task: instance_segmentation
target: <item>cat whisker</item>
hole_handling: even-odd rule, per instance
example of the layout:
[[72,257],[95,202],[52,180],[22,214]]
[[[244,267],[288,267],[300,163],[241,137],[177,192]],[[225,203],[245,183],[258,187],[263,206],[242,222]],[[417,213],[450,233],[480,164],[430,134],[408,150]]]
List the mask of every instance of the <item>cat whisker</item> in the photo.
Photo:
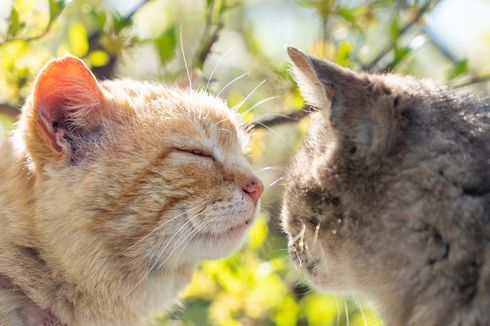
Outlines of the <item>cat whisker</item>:
[[340,301],[339,297],[336,301],[335,299],[336,307],[337,316],[336,321],[336,325],[340,325],[340,316],[341,318],[340,311],[341,311],[340,306]]
[[[159,255],[157,255],[155,259],[148,259],[148,270],[150,271],[153,269],[157,262],[163,254],[168,246],[172,243],[172,241],[177,234],[182,230],[189,224],[191,219],[195,217],[194,215],[189,221],[188,219],[167,242],[163,249],[161,250]],[[136,260],[138,258],[134,258],[132,261],[132,262]]]
[[256,170],[256,172],[259,172],[273,170],[277,170],[284,171],[284,168],[280,166],[269,166]]
[[184,49],[183,38],[183,27],[181,24],[180,29],[180,44],[183,60],[187,75],[189,84],[189,88],[192,89],[192,80],[191,76],[187,62],[185,53]]
[[[163,267],[165,264],[172,256],[176,251],[178,249],[182,250],[178,258],[180,257],[185,250],[185,249],[190,242],[194,237],[197,234],[206,226],[212,222],[208,220],[204,220],[200,225],[196,226],[185,236],[183,236],[180,242],[174,246],[173,250],[169,253],[165,259],[160,263],[159,268],[159,269]],[[185,243],[184,247],[182,245]]]
[[303,238],[305,232],[306,226],[303,222],[302,227],[302,229],[300,231],[296,236],[292,238],[292,241],[293,243],[297,241],[298,239]]
[[245,102],[266,82],[266,80],[263,80],[256,86],[246,95],[244,99],[234,106],[232,108],[233,110],[238,111]]
[[291,247],[295,254],[298,261],[298,265],[297,267],[294,263],[293,266],[295,266],[296,270],[297,270],[301,269],[302,265],[302,260],[300,255],[294,245],[294,243]]
[[346,298],[344,297],[343,299],[344,307],[346,322],[346,326],[349,326],[350,324],[349,314],[348,310],[348,306]]
[[314,240],[313,242],[316,246],[317,241],[320,228],[321,223],[319,222],[317,226],[315,227]]
[[197,208],[194,207],[179,213],[176,215],[165,221],[165,222],[160,224],[147,234],[141,238],[139,239],[130,246],[121,252],[120,254],[122,254],[133,248],[138,244],[143,241],[156,232],[172,221],[173,221],[177,218]]
[[271,187],[275,185],[282,180],[286,178],[284,177],[284,176],[277,179],[271,183],[267,185],[267,187]]
[[206,92],[207,92],[211,81],[214,75],[214,74],[224,58],[232,51],[233,47],[232,47],[221,56],[220,57],[214,67],[210,75],[206,84],[205,91]]
[[172,237],[168,240],[166,244],[160,252],[161,252],[157,259],[155,260],[154,264],[150,267],[149,271],[153,270],[156,265],[158,261],[163,255],[169,246],[173,244],[173,240],[182,232],[182,236],[186,231],[185,227],[192,226],[192,222],[199,216],[202,214],[202,210],[196,214],[186,221]]
[[172,243],[173,239],[183,231],[185,232],[185,227],[189,226],[195,218],[201,214],[202,214],[202,210],[193,216],[189,219],[180,227],[178,231],[174,233],[172,237],[168,240],[166,244],[162,250],[160,250],[160,254],[155,258],[153,262],[149,267],[147,271],[145,272],[143,277],[131,288],[130,292],[133,292],[148,276],[154,268],[158,262],[158,260],[162,257],[166,250]]
[[272,96],[259,101],[253,105],[246,111],[242,114],[245,115],[250,112],[257,107],[264,103],[268,102],[277,98],[277,96]]
[[231,137],[231,131],[227,129],[221,128],[220,127],[219,131],[222,132],[229,134]]
[[223,122],[227,120],[229,118],[225,118],[220,120],[214,124],[212,124],[214,125],[210,128],[213,129],[218,125]]
[[219,97],[221,93],[234,83],[239,80],[241,79],[250,73],[251,72],[246,72],[242,74],[235,78],[231,81],[226,84],[218,93],[216,96],[217,97]]
[[363,305],[361,301],[357,295],[354,295],[352,296],[354,301],[358,307],[361,314],[361,316],[363,320],[363,325],[366,326],[368,325],[368,323],[364,310]]
[[257,123],[259,124],[273,133],[285,141],[286,144],[291,148],[293,148],[292,144],[283,136],[270,127],[264,124],[258,120],[257,120],[253,123]]

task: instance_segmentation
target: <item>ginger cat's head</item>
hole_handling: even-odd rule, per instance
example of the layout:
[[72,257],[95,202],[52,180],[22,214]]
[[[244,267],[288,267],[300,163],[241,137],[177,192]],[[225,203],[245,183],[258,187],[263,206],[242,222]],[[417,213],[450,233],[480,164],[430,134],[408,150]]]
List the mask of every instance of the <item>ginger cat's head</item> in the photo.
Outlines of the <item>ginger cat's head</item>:
[[158,273],[178,270],[202,260],[223,257],[239,247],[256,215],[263,186],[242,153],[244,135],[234,114],[222,100],[201,93],[128,80],[106,81],[99,83],[79,59],[70,56],[49,62],[36,79],[33,93],[25,107],[16,136],[19,152],[28,154],[28,167],[35,176],[35,212],[33,218],[32,232],[38,241],[42,256],[48,264],[68,282],[79,282],[81,287],[100,286],[101,282],[110,282],[112,277],[129,277],[128,289]]
[[287,180],[284,198],[283,225],[289,237],[289,253],[298,266],[303,267],[314,284],[325,291],[359,291],[378,302],[387,325],[450,325],[446,318],[466,324],[472,324],[468,318],[488,316],[487,294],[490,289],[490,260],[488,243],[490,207],[490,172],[488,159],[490,155],[490,117],[488,104],[468,96],[462,96],[424,80],[407,77],[358,73],[289,47],[288,52],[298,84],[307,102],[318,109],[311,118],[312,125],[308,139],[293,161]]

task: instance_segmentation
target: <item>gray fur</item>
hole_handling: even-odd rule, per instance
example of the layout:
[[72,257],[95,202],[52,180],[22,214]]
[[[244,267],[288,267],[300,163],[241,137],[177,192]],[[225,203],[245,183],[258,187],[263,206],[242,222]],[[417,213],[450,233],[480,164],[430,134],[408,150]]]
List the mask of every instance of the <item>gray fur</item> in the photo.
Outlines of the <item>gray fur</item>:
[[304,53],[294,48],[287,49],[294,66],[293,70],[306,100],[319,108],[311,118],[312,125],[308,139],[293,161],[287,180],[283,213],[283,225],[290,239],[290,252],[293,260],[304,268],[312,282],[321,289],[329,291],[355,291],[365,295],[379,305],[385,325],[490,325],[490,102],[467,95],[462,95],[428,81],[393,75],[359,74]]

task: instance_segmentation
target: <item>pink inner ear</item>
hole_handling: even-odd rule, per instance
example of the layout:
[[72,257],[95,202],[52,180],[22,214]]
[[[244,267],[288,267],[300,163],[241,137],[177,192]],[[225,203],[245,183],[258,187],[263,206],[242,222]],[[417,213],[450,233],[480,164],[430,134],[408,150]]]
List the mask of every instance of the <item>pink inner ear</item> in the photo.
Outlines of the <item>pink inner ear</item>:
[[[104,97],[103,93],[94,76],[81,60],[75,57],[68,56],[63,58],[54,60],[48,63],[38,76],[35,83],[33,95],[33,100],[35,108],[40,114],[42,127],[52,141],[56,139],[56,131],[54,125],[65,127],[68,122],[73,128],[80,128],[89,127],[95,125],[100,115],[100,107],[103,101]],[[54,144],[53,144],[56,150],[62,149]]]
[[325,91],[326,95],[330,102],[332,102],[335,93],[335,89],[334,85],[329,83],[325,85]]

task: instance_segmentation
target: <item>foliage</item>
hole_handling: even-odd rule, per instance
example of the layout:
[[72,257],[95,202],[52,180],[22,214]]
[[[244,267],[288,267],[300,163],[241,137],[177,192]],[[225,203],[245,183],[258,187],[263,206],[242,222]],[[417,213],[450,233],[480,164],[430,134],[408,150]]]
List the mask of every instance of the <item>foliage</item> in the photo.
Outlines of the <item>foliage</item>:
[[[308,39],[305,50],[334,61],[344,66],[381,72],[390,70],[415,73],[418,60],[418,49],[410,41],[421,36],[431,38],[422,27],[424,15],[436,5],[437,1],[405,1],[387,0],[365,1],[303,0],[276,1],[252,0],[125,1],[135,4],[133,9],[122,13],[111,7],[110,2],[46,0],[13,0],[5,26],[0,25],[0,123],[6,130],[11,129],[16,110],[22,103],[37,72],[50,57],[71,53],[84,59],[100,79],[118,76],[152,79],[186,85],[191,77],[193,86],[222,96],[240,112],[245,122],[257,127],[251,136],[249,156],[268,187],[263,199],[263,210],[252,230],[245,248],[227,259],[205,262],[195,274],[192,283],[182,297],[184,305],[168,316],[161,316],[153,323],[160,325],[381,325],[375,310],[355,296],[343,297],[318,293],[309,289],[300,272],[291,266],[287,257],[285,238],[279,227],[281,181],[288,158],[301,144],[308,126],[307,119],[295,124],[282,124],[285,120],[259,120],[265,116],[289,117],[293,120],[302,115],[303,101],[289,73],[284,52],[280,57],[268,51],[280,35],[269,36],[267,29],[274,30],[276,24],[297,24],[298,28],[309,26],[307,34],[293,33],[290,37],[299,42]],[[471,82],[473,78],[468,59],[454,60],[449,58],[443,68],[446,82],[462,81]],[[309,21],[282,22],[279,16],[285,8],[291,12],[302,12]],[[265,29],[260,27],[258,17],[265,11],[270,22]],[[187,63],[191,67],[188,73],[184,70]],[[245,71],[250,73],[238,79]]]

